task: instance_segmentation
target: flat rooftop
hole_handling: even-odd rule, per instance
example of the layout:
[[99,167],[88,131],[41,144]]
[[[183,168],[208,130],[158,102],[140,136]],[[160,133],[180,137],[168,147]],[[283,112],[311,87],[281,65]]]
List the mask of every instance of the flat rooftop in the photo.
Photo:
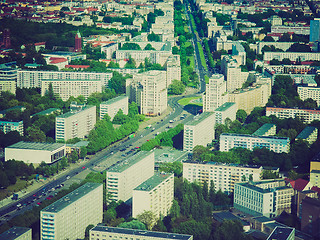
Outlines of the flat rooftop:
[[154,149],[155,158],[155,162],[160,163],[173,162],[177,161],[181,161],[187,158],[188,153],[187,152],[169,148],[170,147],[163,147],[160,149]]
[[157,172],[151,177],[134,189],[134,190],[145,191],[150,191],[166,180],[170,177],[173,176],[173,173],[161,173]]
[[185,124],[185,125],[194,126],[198,124],[204,120],[208,117],[209,117],[215,113],[212,112],[205,112],[199,115],[200,116],[195,116],[194,119]]
[[19,237],[29,231],[31,231],[31,228],[21,227],[12,227],[12,228],[1,234],[0,235],[0,240],[13,240]]
[[74,202],[78,200],[92,191],[101,186],[103,185],[99,183],[93,183],[89,182],[81,186],[72,192],[63,197],[45,208],[42,210],[40,211],[45,212],[57,213]]
[[155,153],[148,151],[141,151],[131,157],[117,164],[108,170],[107,172],[119,172],[119,173],[124,171],[130,167],[137,163],[146,157]]
[[19,142],[7,147],[7,148],[20,149],[37,150],[49,151],[53,151],[60,148],[64,146],[64,144],[60,143],[45,143],[31,142],[27,142],[21,141]]
[[267,239],[268,240],[287,240],[289,236],[293,233],[294,235],[295,230],[294,228],[284,227],[277,226],[272,233],[271,233]]
[[255,131],[252,135],[258,136],[262,136],[263,135],[268,131],[275,126],[276,126],[275,124],[267,123],[265,124]]
[[41,81],[45,82],[50,81],[54,82],[56,81],[63,82],[61,81],[66,82],[73,82],[77,81],[86,82],[101,82],[101,80],[99,79],[68,79],[62,78],[64,79],[45,79]]
[[188,240],[192,238],[192,235],[188,235],[172,233],[158,232],[142,230],[134,229],[130,229],[114,227],[102,226],[97,226],[93,228],[89,231],[99,231],[109,233],[114,233],[132,235],[146,237],[152,237],[156,239],[171,239],[184,240]]
[[222,112],[228,109],[234,105],[236,104],[233,102],[227,102],[225,103],[216,109],[215,112]]
[[308,126],[302,130],[298,135],[296,138],[299,139],[307,139],[313,132],[317,130],[317,128],[312,126]]
[[285,140],[289,141],[289,138],[285,137],[268,136],[256,136],[247,134],[243,134],[229,133],[222,133],[221,136],[237,136],[242,137],[257,138],[273,139]]
[[67,118],[79,113],[80,112],[87,110],[91,108],[95,108],[97,107],[92,105],[89,105],[82,107],[81,110],[74,111],[70,111],[61,115],[57,116],[57,118]]
[[50,108],[48,109],[47,109],[43,111],[33,114],[32,117],[36,116],[40,115],[39,116],[43,115],[47,115],[51,114],[55,112],[61,112],[61,109],[57,108]]
[[104,105],[110,105],[116,102],[120,101],[124,99],[128,99],[128,97],[126,96],[119,96],[114,98],[107,100],[109,101],[105,101],[100,104]]
[[187,161],[183,161],[183,163],[197,164],[206,165],[213,165],[225,167],[236,167],[249,168],[253,168],[257,169],[262,168],[262,166],[254,165],[244,165],[232,163],[213,162],[201,162],[189,160],[185,160]]

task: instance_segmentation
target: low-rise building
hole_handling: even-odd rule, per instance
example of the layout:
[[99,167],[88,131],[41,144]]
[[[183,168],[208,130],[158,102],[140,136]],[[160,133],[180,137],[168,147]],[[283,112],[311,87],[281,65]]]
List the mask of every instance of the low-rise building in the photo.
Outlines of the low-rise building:
[[133,190],[132,207],[132,217],[135,218],[140,214],[141,214],[145,211],[151,211],[156,218],[160,218],[160,216],[164,217],[168,215],[174,199],[174,174],[160,173],[159,172],[148,179]]
[[232,121],[236,120],[236,116],[237,108],[236,104],[232,102],[227,102],[225,103],[219,107],[214,111],[215,115],[215,124],[224,124],[226,119],[228,118],[229,119]]
[[193,120],[190,121],[184,125],[183,147],[184,152],[185,151],[192,152],[193,148],[198,145],[207,146],[207,144],[211,143],[214,138],[214,131],[215,117],[214,113],[210,112],[205,112],[197,116],[195,116]]
[[93,129],[96,122],[96,106],[86,105],[88,106],[76,105],[70,105],[70,112],[60,115],[56,117],[56,122],[55,126],[56,134],[55,132],[56,141],[61,140],[67,141],[67,140],[75,138],[83,138],[89,135],[89,132]]
[[309,143],[310,144],[314,143],[317,140],[318,136],[318,129],[315,127],[311,126],[307,126],[303,131],[299,133],[295,140],[296,140],[300,139],[305,141]]
[[95,225],[102,222],[103,214],[103,184],[88,182],[40,211],[40,240],[55,239],[66,239],[73,240],[85,238],[85,231],[88,225]]
[[290,149],[290,142],[289,138],[282,137],[268,136],[257,136],[244,134],[222,133],[220,136],[220,151],[226,152],[233,148],[244,148],[248,149],[252,151],[255,148],[266,148],[277,153],[281,153],[283,152],[288,153]]
[[276,135],[276,126],[275,124],[267,123],[266,123],[253,133],[252,135],[257,136],[272,136]]
[[136,229],[131,229],[114,227],[102,226],[96,226],[89,231],[90,240],[102,240],[108,237],[108,238],[113,239],[119,239],[123,238],[124,239],[139,240],[143,239],[144,240],[193,240],[193,236],[191,235],[187,235],[174,233],[162,232],[148,231]]
[[295,238],[295,228],[283,227],[277,226],[273,231],[268,237],[267,240],[294,240]]
[[21,141],[5,148],[5,161],[13,159],[18,161],[22,161],[29,164],[30,163],[39,164],[43,162],[50,164],[61,159],[62,157],[66,155],[66,151],[65,144],[57,143],[48,143],[26,142]]
[[24,134],[23,123],[22,119],[21,121],[14,121],[4,120],[0,120],[0,131],[1,131],[6,134],[7,133],[11,131],[17,131],[22,137]]
[[262,215],[268,217],[274,217],[280,215],[284,211],[291,214],[291,199],[293,195],[293,189],[285,186],[285,182],[282,180],[265,180],[260,182],[238,183],[235,184],[234,195],[234,207],[239,210],[254,216]]
[[278,118],[282,119],[289,118],[294,118],[298,117],[300,119],[305,123],[310,123],[315,120],[320,120],[320,110],[308,109],[289,108],[271,107],[266,107],[266,116],[274,115]]
[[247,166],[236,164],[228,164],[213,162],[203,162],[183,161],[183,177],[190,182],[196,182],[200,183],[207,182],[208,186],[211,187],[211,180],[214,185],[216,191],[220,190],[224,192],[229,193],[233,192],[235,183],[243,181],[260,181],[263,168],[260,166]]
[[320,87],[316,87],[302,86],[298,86],[297,91],[301,100],[305,100],[310,98],[315,101],[316,101],[318,106],[320,105]]
[[100,119],[103,119],[105,114],[108,114],[112,121],[114,117],[118,112],[121,109],[124,114],[127,115],[128,113],[128,97],[126,96],[119,96],[117,97],[101,103],[100,106]]
[[3,240],[32,240],[32,230],[31,228],[21,227],[13,227],[8,230],[0,234],[0,239]]
[[120,201],[118,200],[126,201],[133,197],[133,189],[154,175],[154,152],[139,152],[131,157],[119,163],[113,167],[107,170],[106,177],[106,191],[111,196],[109,200]]
[[299,62],[306,61],[320,61],[320,55],[319,53],[311,52],[265,52],[263,56],[264,57],[264,61],[270,61],[273,59],[275,59],[281,61],[286,58],[290,60],[291,61],[295,61]]

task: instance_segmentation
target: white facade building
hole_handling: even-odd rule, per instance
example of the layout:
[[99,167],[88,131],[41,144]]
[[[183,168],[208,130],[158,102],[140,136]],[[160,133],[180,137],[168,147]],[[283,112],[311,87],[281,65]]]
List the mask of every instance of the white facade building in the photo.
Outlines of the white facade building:
[[207,144],[211,143],[214,138],[214,131],[215,117],[214,113],[210,112],[205,112],[198,116],[195,116],[193,120],[190,121],[184,125],[183,147],[184,152],[185,151],[192,152],[193,148],[198,145],[207,146]]
[[118,50],[118,43],[114,43],[114,42],[101,47],[101,54],[102,52],[105,53],[106,57],[104,58],[108,59],[112,59],[112,56],[115,51]]
[[24,135],[23,122],[24,121],[16,121],[18,122],[5,120],[0,120],[0,131],[1,131],[6,134],[7,133],[11,131],[16,131],[22,136]]
[[50,164],[61,159],[62,157],[66,155],[66,149],[65,144],[57,143],[48,143],[26,142],[21,141],[5,148],[5,161],[11,160],[13,159],[18,161],[22,161],[28,164],[32,163],[37,164],[41,164],[39,163],[44,162]]
[[314,99],[312,100],[316,101],[318,106],[320,105],[320,88],[318,87],[312,87],[298,86],[297,91],[301,100],[305,100],[309,98]]
[[65,81],[68,80],[99,80],[102,86],[108,86],[108,82],[112,77],[112,72],[99,73],[95,72],[73,72],[65,71],[67,72],[59,71],[47,71],[25,70],[19,70],[17,78],[17,87],[23,88],[40,87],[43,80],[56,80],[61,79]]
[[13,227],[11,228],[5,232],[4,231],[1,235],[0,233],[0,239],[3,240],[32,240],[32,230],[31,228],[21,227]]
[[202,97],[203,99],[203,111],[206,112],[213,112],[219,107],[225,103],[227,102],[228,94],[227,96],[226,88],[227,84],[222,74],[214,74],[209,78],[209,82],[207,83],[206,84],[206,90]]
[[258,136],[242,134],[222,133],[220,136],[220,151],[225,152],[229,151],[230,149],[237,148],[244,148],[248,149],[252,151],[255,148],[266,148],[277,153],[281,153],[283,152],[288,153],[290,149],[290,142],[289,138],[282,137],[266,136]]
[[298,117],[299,118],[305,123],[310,123],[315,120],[320,120],[320,110],[306,109],[286,108],[270,107],[266,107],[266,116],[274,115],[278,118],[282,119],[289,118],[294,118]]
[[129,98],[130,102],[135,101],[140,108],[140,113],[145,115],[154,116],[161,115],[167,108],[167,98],[166,75],[166,71],[161,71],[154,70],[146,72],[133,75],[133,79],[127,79],[126,86],[127,84],[127,89],[126,93]]
[[117,97],[101,103],[100,106],[100,119],[103,119],[104,115],[107,114],[110,116],[111,120],[112,121],[114,117],[118,112],[121,109],[124,114],[127,115],[128,113],[128,97],[126,96],[119,96]]
[[135,218],[140,214],[141,214],[145,211],[150,211],[158,218],[167,216],[171,208],[174,197],[174,174],[158,173],[154,173],[156,174],[141,184],[133,190],[132,207],[132,217]]
[[320,61],[320,53],[310,52],[265,52],[264,55],[264,61],[271,61],[272,59],[276,59],[280,61],[281,61],[285,58],[287,58],[291,60],[292,61]]
[[235,103],[231,102],[227,102],[225,103],[219,107],[214,111],[215,115],[215,124],[224,124],[226,119],[228,118],[229,119],[232,121],[236,120],[237,105]]
[[200,162],[184,161],[183,164],[183,177],[190,182],[196,182],[200,183],[207,182],[208,186],[211,187],[211,181],[214,185],[216,191],[220,190],[227,193],[233,192],[235,183],[243,181],[248,181],[250,180],[255,181],[259,181],[263,168],[260,166],[246,166],[235,164],[228,164],[213,162]]
[[181,72],[180,59],[180,55],[173,55],[169,56],[167,61],[166,64],[166,81],[167,89],[170,84],[171,84],[173,80],[181,80]]
[[106,189],[108,194],[110,194],[110,200],[119,201],[119,200],[126,201],[133,197],[133,189],[154,175],[154,152],[139,152],[128,159],[116,165],[107,171],[106,176]]
[[102,226],[96,226],[89,231],[90,239],[91,240],[117,239],[144,240],[193,240],[193,236],[191,235],[186,235],[174,233],[162,232],[148,231],[136,229],[131,229],[114,227]]
[[62,140],[66,141],[70,139],[77,138],[82,138],[88,135],[91,130],[93,129],[96,122],[96,106],[92,106],[88,105],[89,106],[80,106],[75,107],[71,106],[71,111],[67,113],[60,115],[56,117],[56,121],[55,128],[56,132],[55,134],[56,140]]

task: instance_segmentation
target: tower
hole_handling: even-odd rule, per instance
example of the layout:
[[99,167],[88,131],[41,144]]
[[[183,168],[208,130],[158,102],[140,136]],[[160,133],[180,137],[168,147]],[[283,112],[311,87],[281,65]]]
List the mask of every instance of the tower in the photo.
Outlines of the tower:
[[6,48],[10,48],[11,46],[10,34],[10,30],[7,28],[5,28],[3,32],[3,46]]
[[82,42],[80,32],[78,31],[75,37],[75,47],[74,51],[77,52],[81,52],[82,48]]

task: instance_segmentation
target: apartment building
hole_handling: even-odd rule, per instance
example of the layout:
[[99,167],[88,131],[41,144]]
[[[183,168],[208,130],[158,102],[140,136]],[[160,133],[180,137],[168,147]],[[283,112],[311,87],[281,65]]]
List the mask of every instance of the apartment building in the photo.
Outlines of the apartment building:
[[170,173],[163,173],[157,172],[150,178],[138,186],[133,190],[132,207],[132,217],[135,218],[140,214],[141,214],[145,211],[151,211],[157,218],[164,217],[168,215],[174,198],[174,174]]
[[214,111],[215,115],[215,124],[224,124],[226,119],[228,118],[229,119],[232,121],[236,120],[236,116],[237,108],[236,104],[232,102],[227,102],[225,103],[219,107]]
[[246,63],[246,52],[243,46],[240,42],[234,42],[232,45],[232,57],[237,61],[239,65],[245,65]]
[[289,33],[287,32],[294,33],[300,35],[310,35],[310,27],[308,26],[271,26],[271,33]]
[[200,183],[207,182],[209,188],[212,180],[216,191],[220,190],[227,193],[230,193],[234,191],[234,184],[238,182],[247,181],[259,181],[263,168],[260,166],[246,166],[238,164],[228,164],[213,162],[203,162],[183,161],[183,177],[190,182],[196,182]]
[[285,58],[287,58],[292,61],[320,61],[320,55],[319,53],[311,52],[265,52],[263,56],[264,57],[264,61],[271,61],[272,59],[276,59],[280,61],[281,61]]
[[320,110],[306,109],[290,108],[270,107],[266,107],[266,116],[274,115],[278,118],[282,119],[289,118],[295,118],[297,117],[301,119],[304,123],[308,123],[309,125],[312,121],[316,120],[320,120]]
[[162,232],[149,231],[136,229],[131,229],[114,227],[102,226],[98,225],[90,230],[89,232],[90,240],[116,239],[145,240],[193,240],[193,236],[191,235],[187,235],[174,233]]
[[49,80],[43,80],[41,83],[41,95],[43,96],[48,92],[50,84],[51,86],[52,84],[52,88],[55,95],[60,97],[63,101],[67,101],[70,97],[73,97],[84,96],[86,100],[91,94],[96,93],[100,93],[102,92],[102,88],[101,81],[97,80],[76,80],[78,79],[72,80],[53,79]]
[[145,72],[133,75],[133,79],[127,79],[126,85],[127,87],[126,93],[129,98],[129,101],[131,102],[135,101],[140,109],[140,113],[145,115],[154,116],[161,115],[167,108],[167,98],[166,75],[165,71],[152,70],[152,71]]
[[112,72],[106,72],[102,73],[94,72],[74,72],[52,71],[47,71],[27,70],[19,70],[17,77],[17,87],[23,88],[42,87],[41,82],[44,80],[56,80],[60,79],[65,81],[68,80],[96,80],[100,81],[102,86],[108,86],[108,82],[112,77]]
[[172,55],[168,57],[166,64],[166,83],[167,89],[170,84],[171,84],[173,80],[181,80],[181,72],[180,59],[180,55]]
[[0,131],[1,131],[6,134],[7,133],[11,131],[16,131],[22,136],[24,135],[23,122],[22,120],[20,121],[1,120],[0,120]]
[[224,152],[228,151],[233,148],[244,148],[248,149],[252,151],[255,148],[266,148],[277,153],[281,153],[283,152],[288,153],[290,149],[290,142],[289,138],[282,137],[268,136],[257,136],[244,134],[222,133],[220,136],[220,151]]
[[267,123],[266,123],[253,133],[252,135],[257,136],[272,136],[276,135],[276,126],[275,124]]
[[96,106],[86,105],[88,106],[72,105],[70,107],[70,112],[57,116],[55,126],[56,134],[55,132],[56,141],[61,140],[67,141],[67,140],[75,138],[83,138],[88,135],[91,130],[93,129],[96,122]]
[[14,80],[4,80],[0,79],[0,92],[8,91],[9,92],[15,95],[16,93],[16,81]]
[[317,102],[318,107],[320,104],[320,88],[318,87],[300,86],[297,87],[297,91],[299,95],[299,96],[302,100],[306,100],[306,99],[310,98]]
[[206,84],[206,90],[203,95],[202,97],[203,101],[203,111],[206,112],[213,112],[219,107],[226,103],[228,98],[226,86],[227,86],[227,82],[224,80],[224,76],[221,74],[215,74],[210,77],[208,82]]
[[320,153],[319,153],[315,156],[314,156],[310,162],[310,183],[314,186],[320,187]]
[[118,50],[118,43],[112,42],[110,43],[109,43],[101,47],[101,53],[105,53],[105,58],[107,59],[111,59],[114,57],[112,56],[115,51]]
[[295,140],[296,140],[300,139],[305,141],[309,143],[310,144],[312,144],[317,140],[318,136],[318,129],[315,127],[311,126],[307,126],[307,127],[303,129],[303,131],[299,133]]
[[106,188],[107,192],[110,196],[110,201],[120,201],[118,200],[126,201],[133,197],[133,189],[154,175],[154,152],[140,152],[121,162],[108,170],[106,174]]
[[193,148],[198,145],[207,146],[207,144],[211,143],[214,138],[214,131],[215,117],[214,113],[210,112],[205,112],[195,117],[193,117],[195,118],[184,125],[183,147],[184,152],[185,151],[192,152]]
[[239,210],[251,215],[256,216],[262,215],[268,217],[275,217],[279,215],[284,211],[291,214],[291,199],[294,193],[293,189],[285,186],[285,182],[282,180],[264,180],[259,182],[237,183],[235,184],[234,193],[234,207]]
[[263,84],[255,84],[247,88],[233,91],[228,93],[228,102],[232,102],[236,103],[237,109],[237,110],[240,109],[245,110],[248,114],[256,107],[264,107],[268,101],[268,99],[271,94],[270,89],[270,85],[267,83]]
[[41,164],[39,163],[44,162],[50,164],[61,159],[62,157],[66,155],[66,149],[65,144],[57,143],[47,143],[29,142],[25,142],[21,141],[5,148],[5,161],[11,160],[13,159],[18,161],[22,161],[28,164],[32,163],[37,164]]
[[88,182],[40,211],[40,240],[57,239],[66,239],[73,240],[85,238],[85,230],[88,225],[95,225],[102,222],[103,214],[103,184]]
[[267,240],[294,240],[295,238],[295,228],[286,227],[276,226],[276,227],[268,237]]
[[114,117],[118,112],[121,109],[123,113],[127,115],[128,113],[128,97],[126,96],[119,96],[117,97],[101,103],[100,106],[100,119],[103,119],[106,113],[107,114],[108,114],[112,121]]
[[310,23],[310,38],[309,36],[310,42],[313,42],[320,41],[320,18],[314,18],[314,20],[311,20]]
[[320,220],[320,201],[319,199],[315,199],[308,197],[302,200],[301,224],[301,230],[315,238],[318,238],[320,234],[319,222]]
[[31,228],[21,227],[13,227],[8,230],[0,234],[0,239],[3,240],[32,240],[32,230]]

